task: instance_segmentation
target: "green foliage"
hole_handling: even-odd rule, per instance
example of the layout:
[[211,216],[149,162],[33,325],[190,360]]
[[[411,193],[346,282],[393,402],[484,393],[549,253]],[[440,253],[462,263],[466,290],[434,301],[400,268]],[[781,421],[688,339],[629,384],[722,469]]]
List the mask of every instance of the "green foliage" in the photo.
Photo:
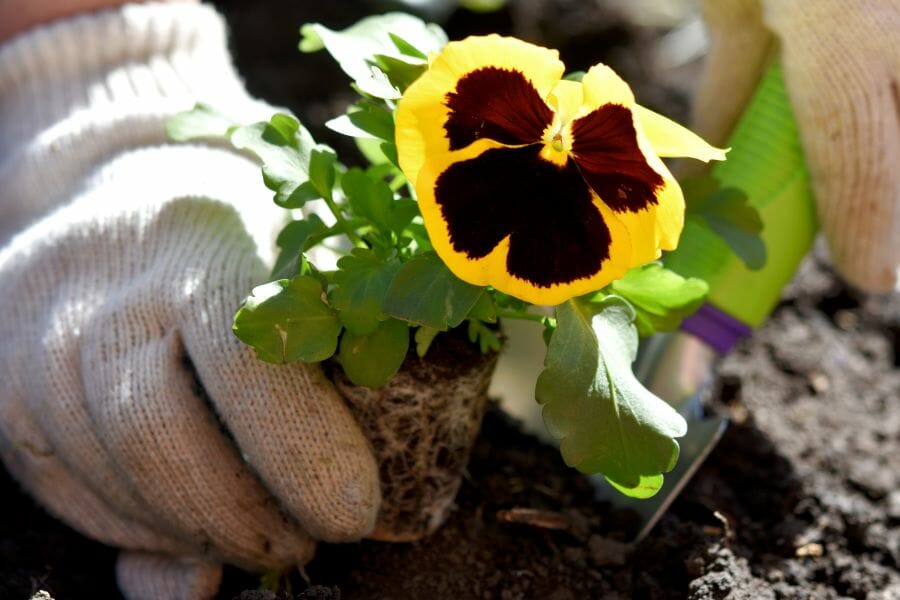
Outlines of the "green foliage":
[[481,321],[476,319],[468,319],[468,337],[469,341],[478,345],[482,353],[487,353],[490,351],[499,351],[501,348],[501,341],[495,329],[487,326]]
[[416,349],[417,354],[421,359],[425,356],[433,341],[441,331],[438,329],[425,326],[421,326],[416,329],[415,335]]
[[336,285],[331,295],[333,305],[339,312],[339,318],[348,331],[357,335],[368,335],[377,329],[380,323],[388,318],[382,309],[388,290],[401,264],[397,259],[381,260],[370,250],[358,248],[353,250],[352,255],[341,258],[338,262],[339,271],[333,276]]
[[269,121],[236,128],[231,135],[231,142],[236,148],[248,151],[257,156],[263,165],[262,170],[264,183],[270,189],[276,192],[274,199],[277,205],[287,208],[300,208],[308,201],[321,196],[309,179],[310,156],[315,144],[309,132],[291,115],[277,114]]
[[435,253],[429,252],[413,258],[403,265],[393,280],[384,303],[384,311],[392,316],[415,324],[427,326],[444,331],[460,325],[485,292],[480,288],[462,281],[453,274]]
[[320,197],[330,199],[332,198],[332,192],[336,178],[335,164],[336,162],[336,154],[332,149],[326,146],[318,145],[310,151],[309,166],[309,182]]
[[393,142],[394,132],[394,122],[392,113],[382,105],[368,100],[363,100],[351,105],[346,114],[330,120],[326,124],[329,128],[339,133],[352,137],[374,139]]
[[312,214],[305,219],[292,221],[285,226],[276,239],[276,243],[280,250],[279,255],[274,265],[271,278],[274,280],[294,277],[300,273],[300,269],[302,254],[304,252],[326,237],[331,231],[317,215]]
[[356,215],[366,220],[371,224],[383,230],[392,231],[390,214],[396,207],[394,203],[394,193],[386,182],[379,180],[374,180],[359,168],[354,168],[347,171],[341,179],[341,187],[350,207]]
[[375,388],[383,386],[399,369],[406,357],[409,345],[409,326],[405,323],[392,318],[379,324],[375,330],[365,335],[361,335],[346,331],[341,338],[339,358],[344,371],[354,384]]
[[686,205],[686,218],[698,220],[706,225],[727,243],[733,252],[752,270],[762,269],[767,259],[766,247],[761,237],[763,226],[762,218],[756,208],[749,204],[747,196],[743,191],[733,187],[721,188],[718,180],[711,176],[686,179],[682,184]]
[[648,336],[658,331],[672,331],[678,328],[682,319],[696,311],[703,303],[710,288],[705,281],[695,278],[685,278],[657,263],[651,263],[631,270],[621,279],[613,282],[609,287],[610,291],[628,300],[635,310],[636,316],[636,325],[641,336]]
[[309,276],[299,276],[292,279],[277,280],[254,288],[234,318],[233,330],[238,338],[255,348],[260,359],[274,363],[285,363],[297,361],[316,362],[326,359],[334,354],[341,328],[336,312],[322,300],[323,291],[319,280]]
[[233,121],[215,108],[203,103],[197,103],[193,109],[174,115],[166,124],[166,131],[168,136],[175,141],[186,141],[201,138],[215,139],[227,137],[236,126]]
[[320,24],[306,24],[301,29],[300,51],[310,52],[326,49],[355,84],[361,93],[376,98],[391,100],[399,99],[412,72],[426,64],[425,56],[430,52],[436,52],[448,41],[441,28],[404,13],[389,13],[363,19],[354,25],[342,31],[334,31]]
[[543,371],[537,382],[536,397],[544,407],[544,419],[549,431],[561,441],[561,451],[566,463],[588,473],[600,472],[622,492],[634,497],[650,497],[662,486],[662,474],[671,470],[677,461],[679,447],[675,439],[686,434],[686,422],[673,408],[643,387],[630,369],[636,355],[638,340],[632,307],[619,298],[608,298],[598,303],[570,300],[556,308],[557,326],[551,337]]

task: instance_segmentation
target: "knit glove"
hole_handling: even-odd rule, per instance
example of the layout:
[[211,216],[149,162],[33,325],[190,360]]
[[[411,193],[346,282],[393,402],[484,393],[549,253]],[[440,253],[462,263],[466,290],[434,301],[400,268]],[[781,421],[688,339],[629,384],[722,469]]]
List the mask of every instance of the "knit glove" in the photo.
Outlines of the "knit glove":
[[900,48],[900,0],[704,0],[703,9],[710,30],[712,47],[695,105],[695,130],[713,144],[723,144],[774,53],[780,60],[800,132],[816,198],[820,223],[838,270],[851,283],[870,291],[889,291],[897,285],[900,258]]
[[[283,569],[310,560],[315,540],[357,540],[373,528],[380,501],[377,469],[369,444],[329,381],[313,365],[272,366],[260,361],[230,333],[232,315],[251,287],[266,280],[279,213],[262,184],[257,163],[224,147],[169,145],[163,132],[167,117],[204,99],[249,122],[268,118],[271,110],[250,100],[229,64],[221,19],[206,6],[129,6],[37,30],[0,48],[0,224],[0,287],[4,292],[0,323],[0,455],[11,474],[54,515],[90,537],[124,549],[117,567],[120,586],[128,598],[206,598],[216,593],[223,561],[251,570]],[[4,242],[4,233],[20,232]]]

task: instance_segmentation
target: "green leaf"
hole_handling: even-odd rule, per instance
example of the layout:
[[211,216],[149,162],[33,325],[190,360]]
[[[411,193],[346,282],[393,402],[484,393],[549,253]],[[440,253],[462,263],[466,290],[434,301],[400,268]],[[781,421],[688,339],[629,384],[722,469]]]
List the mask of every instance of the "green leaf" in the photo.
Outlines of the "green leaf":
[[314,186],[308,184],[310,155],[315,144],[309,132],[291,115],[277,114],[270,121],[239,127],[231,133],[231,142],[236,148],[249,151],[257,156],[263,163],[263,178],[267,187],[276,192],[274,200],[280,206],[287,208],[297,208],[310,199],[318,197],[318,193]]
[[497,307],[491,295],[487,293],[482,293],[478,300],[469,313],[468,318],[475,319],[487,323],[497,323]]
[[314,24],[308,23],[301,26],[300,31],[301,38],[298,47],[301,52],[306,53],[310,53],[319,51],[325,48],[324,42],[318,34],[318,27]]
[[544,421],[551,434],[561,440],[560,448],[566,463],[588,473],[601,472],[621,490],[639,497],[651,496],[662,483],[661,473],[670,472],[677,460],[679,447],[675,439],[686,434],[686,422],[671,406],[644,388],[633,374],[631,367],[636,355],[638,341],[633,312],[628,303],[612,296],[601,303],[588,305],[573,299],[556,307],[557,326],[551,337],[543,371],[537,380],[536,397],[543,406]]
[[380,149],[389,162],[395,166],[399,169],[399,164],[398,153],[397,148],[395,143],[391,142],[384,142],[380,145]]
[[[392,165],[387,163],[377,164],[371,165],[365,169],[365,173],[373,180],[384,180],[397,178],[398,176],[402,175],[399,170]],[[391,188],[396,191],[405,184],[405,178],[401,181],[391,181]]]
[[394,122],[392,113],[384,108],[369,101],[361,101],[351,106],[346,114],[326,122],[326,126],[336,132],[356,138],[377,139],[387,141],[394,141]]
[[315,51],[324,48],[329,52],[363,93],[374,97],[394,100],[400,98],[401,92],[390,80],[383,70],[371,64],[373,57],[380,54],[413,65],[425,64],[426,60],[417,56],[406,48],[400,49],[393,38],[399,38],[422,55],[437,51],[447,43],[446,34],[438,27],[407,14],[399,13],[389,13],[365,18],[343,31],[334,31],[320,24],[306,24],[301,29],[300,49],[305,52]]
[[498,11],[507,4],[507,0],[460,0],[460,5],[470,11],[480,13],[486,13]]
[[611,291],[629,301],[636,311],[636,323],[641,336],[651,335],[656,331],[671,331],[678,328],[682,319],[696,311],[703,304],[709,289],[705,281],[695,278],[685,278],[657,263],[651,263],[632,269],[621,279],[613,282],[610,287]]
[[484,289],[460,280],[452,273],[435,253],[430,252],[415,257],[403,265],[391,284],[383,307],[385,312],[395,318],[445,331],[462,323],[479,299]]
[[419,207],[418,203],[412,200],[404,198],[401,198],[394,201],[391,205],[389,214],[387,216],[387,224],[390,229],[398,235],[402,234],[411,223],[415,217],[420,215]]
[[422,358],[426,355],[429,348],[435,338],[441,331],[438,329],[425,326],[421,326],[416,329],[414,339],[415,337],[417,355]]
[[255,348],[260,359],[271,363],[287,363],[296,361],[315,362],[323,360],[334,354],[341,328],[337,315],[322,299],[322,287],[318,280],[310,276],[300,276],[289,280],[283,279],[255,287],[235,316],[233,330],[237,337],[247,344]]
[[232,120],[211,106],[203,103],[198,103],[190,110],[175,114],[166,123],[166,130],[168,137],[176,141],[185,141],[200,138],[225,138],[236,125]]
[[763,222],[757,209],[749,204],[747,195],[741,190],[733,187],[721,188],[719,182],[711,176],[686,179],[682,184],[686,203],[686,217],[699,219],[727,243],[733,252],[746,264],[747,268],[754,270],[762,268],[767,260],[766,247],[760,235],[763,228]]
[[323,145],[318,145],[311,151],[309,165],[309,180],[321,197],[326,198],[332,198],[332,192],[336,177],[335,167],[336,159],[336,155],[333,149]]
[[648,476],[641,475],[637,484],[631,487],[620,484],[607,478],[607,481],[616,489],[625,495],[633,498],[642,499],[647,499],[653,497],[661,488],[665,479],[662,474]]
[[270,118],[269,125],[280,135],[283,140],[288,141],[294,140],[300,134],[301,126],[298,120],[293,116],[283,113],[277,113]]
[[362,335],[372,333],[388,316],[383,312],[382,307],[390,285],[401,265],[397,260],[382,261],[371,250],[356,248],[351,255],[343,257],[336,263],[339,269],[334,276],[336,287],[332,292],[331,297],[334,307],[338,309],[340,320],[351,333]]
[[586,73],[583,71],[574,71],[565,75],[563,79],[573,81],[581,82],[583,78]]
[[392,33],[388,33],[389,37],[401,54],[415,58],[427,61],[427,55],[425,54],[405,40],[398,36]]
[[386,142],[369,137],[358,137],[354,139],[356,145],[360,152],[369,163],[374,166],[388,165],[394,167],[393,163],[384,153],[381,149],[382,144]]
[[389,185],[382,180],[374,180],[363,171],[357,168],[351,168],[341,177],[341,187],[355,215],[366,219],[382,230],[390,230],[389,218],[392,208],[394,194]]
[[543,330],[542,331],[542,337],[545,345],[549,346],[551,340],[554,332],[556,331],[557,325],[556,319],[544,318],[542,321]]
[[484,323],[476,319],[470,319],[468,322],[468,330],[467,332],[469,341],[478,345],[482,354],[492,351],[499,351],[501,347],[500,339],[495,331],[484,325]]
[[292,221],[285,226],[277,237],[276,244],[280,248],[280,252],[273,268],[272,279],[281,279],[293,277],[299,273],[301,253],[307,250],[321,239],[329,230],[328,226],[314,213],[305,219]]
[[407,324],[391,319],[379,324],[376,330],[367,335],[359,335],[346,331],[341,339],[339,356],[343,370],[353,384],[375,388],[381,387],[399,370],[407,354],[409,343],[409,328]]
[[401,59],[396,58],[382,54],[374,55],[375,63],[386,75],[391,84],[401,92],[405,91],[427,68],[427,63],[417,64],[410,64],[408,55]]
[[309,201],[318,199],[322,197],[311,181],[304,181],[294,188],[289,185],[284,185],[280,186],[276,183],[272,184],[279,189],[273,199],[278,206],[287,209],[301,208]]
[[417,246],[423,253],[432,251],[432,246],[426,230],[424,226],[421,222],[413,221],[408,227],[409,232],[412,236]]

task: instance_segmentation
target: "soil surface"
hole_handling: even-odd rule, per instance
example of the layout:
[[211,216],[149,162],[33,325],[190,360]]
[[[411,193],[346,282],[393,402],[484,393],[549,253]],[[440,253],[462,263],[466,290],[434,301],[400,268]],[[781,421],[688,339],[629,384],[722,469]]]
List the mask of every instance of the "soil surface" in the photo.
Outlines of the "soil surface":
[[[414,544],[376,543],[321,545],[316,559],[291,579],[293,593],[282,593],[279,598],[336,599],[479,599],[688,598],[703,600],[730,598],[854,598],[874,600],[900,597],[900,297],[861,296],[836,280],[820,247],[803,265],[769,322],[721,362],[718,377],[706,400],[707,410],[728,416],[732,422],[717,447],[651,534],[634,549],[622,543],[634,531],[634,518],[595,501],[589,480],[563,465],[557,450],[525,434],[496,408],[489,411],[450,519],[433,537]],[[50,518],[0,472],[0,492],[6,512],[0,523],[0,599],[23,599],[42,588],[58,599],[119,598],[114,582],[114,550],[87,540]],[[294,3],[221,3],[232,23],[238,60],[253,92],[294,109],[311,124],[338,113],[342,95],[343,76],[317,75],[314,89],[294,51],[297,24],[315,19],[340,27],[354,20],[347,7],[368,8],[343,2],[313,3],[327,14],[310,15]],[[576,34],[577,51],[622,48],[644,36],[597,13],[598,46]],[[220,598],[274,599],[274,593],[257,591],[258,576],[227,569]],[[676,114],[685,106],[676,91],[657,88],[654,94]],[[491,29],[515,31],[515,10],[492,16]],[[561,44],[534,19],[524,37]],[[455,14],[449,21],[454,38],[471,23],[471,15]],[[593,3],[558,1],[541,3],[561,10]],[[261,20],[269,5],[278,4],[277,19]],[[335,72],[327,61],[322,61],[322,74]],[[261,34],[284,28],[283,36]]]

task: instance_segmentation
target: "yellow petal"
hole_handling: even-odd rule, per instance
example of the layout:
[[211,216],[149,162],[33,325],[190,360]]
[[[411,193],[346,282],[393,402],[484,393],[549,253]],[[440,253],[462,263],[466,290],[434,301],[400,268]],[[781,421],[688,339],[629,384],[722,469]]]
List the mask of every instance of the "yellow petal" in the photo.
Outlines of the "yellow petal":
[[630,241],[631,251],[628,261],[629,268],[639,266],[655,260],[660,257],[659,238],[656,227],[657,210],[655,206],[638,212],[623,211],[613,213],[625,228]]
[[435,187],[438,177],[455,163],[470,159],[478,156],[488,149],[502,147],[502,145],[492,140],[482,139],[464,149],[454,152],[445,152],[428,157],[422,166],[416,183],[417,199],[430,242],[439,256],[456,276],[472,284],[482,286],[490,284],[490,273],[505,264],[505,254],[499,246],[487,256],[476,260],[470,259],[464,254],[457,252],[452,245],[449,229],[436,198]]
[[[631,267],[636,267],[659,258],[662,250],[672,250],[676,248],[684,225],[685,202],[680,186],[663,162],[652,154],[647,157],[649,165],[662,176],[663,185],[654,192],[658,203],[638,212],[621,211],[615,214],[624,223],[632,240],[632,250]],[[648,143],[642,140],[642,145]]]
[[583,87],[580,82],[565,80],[560,80],[553,89],[549,97],[549,103],[554,109],[561,123],[567,123],[574,119],[579,110],[583,104]]
[[[663,141],[669,139],[674,143],[681,142],[685,149],[695,152],[699,149],[712,152],[715,159],[723,152],[710,146],[697,136],[673,122],[636,104],[630,87],[610,68],[601,64],[591,68],[582,80],[584,88],[584,103],[579,115],[587,114],[605,104],[619,104],[631,110],[639,149],[648,165],[662,177],[663,185],[654,193],[658,203],[636,212],[622,211],[614,213],[627,228],[632,247],[630,266],[638,266],[659,258],[662,250],[675,249],[683,227],[684,217],[684,199],[679,185],[660,158],[671,154],[660,152],[650,137],[651,132]],[[646,127],[642,117],[648,113],[650,129]],[[700,143],[691,147],[681,140]],[[679,156],[695,156],[691,152]],[[661,136],[660,132],[666,133],[668,138]]]
[[711,160],[725,160],[726,150],[717,148],[709,144],[699,136],[688,129],[669,119],[651,110],[639,105],[635,105],[634,111],[642,129],[657,155],[661,157],[688,157],[707,162]]
[[656,208],[656,229],[658,248],[662,250],[672,250],[676,248],[684,225],[685,201],[680,186],[666,169],[663,175],[665,184],[657,193],[658,204]]
[[633,93],[628,84],[609,67],[601,63],[590,68],[582,80],[584,103],[579,116],[586,114],[605,104],[618,104],[631,109],[635,103]]
[[512,38],[491,35],[470,37],[458,42],[451,42],[433,59],[428,70],[407,89],[398,104],[395,136],[400,166],[409,181],[415,184],[421,168],[427,157],[448,152],[450,148],[444,127],[450,114],[446,104],[448,94],[454,91],[460,79],[466,75],[481,68],[492,67],[520,72],[534,86],[541,98],[546,99],[564,72],[564,66],[558,57],[558,52],[537,46]]

